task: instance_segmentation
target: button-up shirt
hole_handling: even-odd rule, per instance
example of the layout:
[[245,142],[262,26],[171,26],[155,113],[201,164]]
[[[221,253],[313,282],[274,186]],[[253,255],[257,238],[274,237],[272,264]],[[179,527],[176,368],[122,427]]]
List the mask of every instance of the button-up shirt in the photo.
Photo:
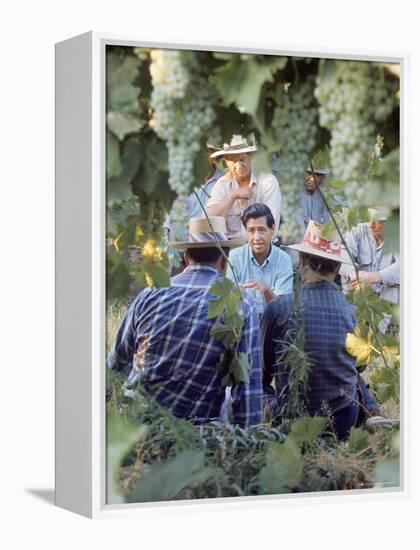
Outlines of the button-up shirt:
[[305,187],[300,195],[298,208],[297,219],[303,237],[304,234],[309,221],[313,220],[318,223],[324,224],[330,222],[330,217],[324,202],[318,189],[316,187],[311,194]]
[[[251,199],[247,200],[235,200],[230,210],[226,219],[227,224],[228,238],[233,239],[241,239],[246,240],[246,229],[242,226],[241,217],[245,209],[250,205],[256,203],[264,203],[269,207],[273,215],[275,223],[275,231],[273,239],[277,237],[279,228],[281,205],[281,196],[280,187],[278,182],[274,175],[267,173],[262,173],[257,176],[252,172],[250,178],[250,184],[253,188],[253,195]],[[211,196],[207,203],[206,208],[220,204],[231,191],[240,187],[238,183],[229,172],[219,179],[212,190]]]
[[[216,319],[207,319],[208,305],[213,295],[208,292],[213,283],[222,277],[212,266],[197,265],[188,267],[180,274],[171,279],[171,287],[146,289],[139,294],[128,310],[119,328],[114,349],[108,357],[108,365],[126,374],[130,385],[140,384],[145,390],[152,394],[158,403],[171,410],[175,416],[201,423],[218,418],[226,394],[221,384],[222,377],[217,368],[224,347],[222,342],[213,338],[210,333]],[[232,390],[232,409],[234,422],[243,426],[260,423],[261,419],[262,403],[262,381],[261,346],[258,317],[255,306],[245,300],[243,304],[244,324],[242,337],[237,351],[247,353],[251,369],[250,384],[239,383]]]
[[[400,273],[399,257],[393,253],[384,251],[384,241],[378,246],[369,229],[368,223],[360,223],[345,236],[346,243],[349,248],[355,262],[360,270],[371,272],[379,272],[383,282],[377,284],[371,285],[372,289],[380,295],[380,297],[394,303],[399,303]],[[351,283],[349,283],[349,275],[354,269],[351,264],[342,264],[340,271],[343,281],[343,287],[345,291],[351,290]],[[348,257],[346,251],[342,252]]]
[[[261,265],[256,259],[249,244],[243,246],[230,251],[229,260],[232,265],[238,280],[241,283],[247,283],[253,280],[258,280],[262,281],[277,295],[288,294],[293,292],[293,271],[290,256],[279,248],[272,245],[269,254]],[[263,312],[266,304],[261,292],[248,289],[248,294],[255,300],[260,316]],[[227,277],[234,281],[235,278],[229,265],[227,273]]]
[[[308,378],[307,406],[309,414],[325,414],[324,401],[330,413],[334,413],[350,404],[356,392],[357,374],[354,357],[350,356],[346,350],[346,334],[355,331],[356,320],[353,314],[355,308],[347,302],[340,288],[332,282],[323,281],[315,283],[304,283],[298,299],[297,315],[293,312],[293,295],[281,296],[268,304],[261,322],[263,335],[264,367],[263,376],[264,398],[273,411],[281,411],[287,403],[288,383],[290,367],[284,363],[285,354],[296,330],[296,322],[302,322],[304,327],[304,348],[311,365]],[[275,388],[271,385],[274,378]]]

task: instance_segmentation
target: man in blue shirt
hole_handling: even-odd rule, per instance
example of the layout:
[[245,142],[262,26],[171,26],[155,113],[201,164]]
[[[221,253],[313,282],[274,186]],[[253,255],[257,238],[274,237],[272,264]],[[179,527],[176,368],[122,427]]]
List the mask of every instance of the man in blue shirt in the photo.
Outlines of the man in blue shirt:
[[[135,389],[137,383],[153,396],[158,403],[172,411],[175,416],[201,423],[219,418],[221,407],[225,398],[225,389],[222,385],[222,375],[217,368],[224,346],[222,340],[217,340],[210,334],[216,320],[207,318],[209,301],[214,295],[209,292],[215,282],[222,279],[226,269],[226,260],[215,244],[215,235],[226,252],[243,241],[228,241],[226,235],[226,224],[224,218],[211,218],[214,234],[205,218],[190,220],[189,234],[187,242],[174,242],[170,245],[185,252],[186,267],[183,272],[172,278],[170,288],[149,288],[141,292],[130,307],[120,326],[114,348],[108,358],[108,365],[128,376],[128,384]],[[255,307],[245,299],[242,303],[244,323],[238,351],[247,354],[250,367],[250,380],[248,384],[241,382],[232,388],[232,421],[242,426],[260,423],[262,410],[262,379],[261,346],[258,315]]]
[[[380,416],[379,407],[356,369],[355,359],[346,350],[347,333],[353,333],[357,322],[353,314],[354,308],[346,300],[341,290],[334,282],[342,261],[347,261],[342,254],[339,240],[330,240],[322,237],[319,225],[310,220],[303,242],[289,247],[300,252],[300,266],[302,270],[303,286],[295,300],[289,295],[279,297],[267,306],[262,321],[264,359],[263,382],[265,402],[273,417],[278,421],[291,415],[292,408],[298,408],[305,414],[331,417],[333,429],[339,438],[347,438],[351,427],[364,423],[390,426],[390,421]],[[293,345],[304,351],[307,363],[306,382],[301,372],[299,381],[292,369],[298,366],[290,363],[289,349]],[[303,358],[299,357],[293,360],[302,368]]]
[[327,168],[322,168],[316,169],[312,172],[311,168],[307,168],[305,172],[304,188],[300,194],[297,215],[297,220],[303,236],[310,219],[318,223],[323,224],[327,223],[331,220],[329,214],[318,188],[322,183],[323,179],[328,172]]
[[[242,288],[250,289],[250,293],[257,305],[258,311],[261,316],[268,302],[280,295],[292,293],[293,289],[293,271],[290,256],[279,248],[272,245],[272,240],[275,229],[274,218],[269,207],[262,203],[256,203],[249,206],[242,215],[242,222],[246,230],[248,243],[243,246],[232,251],[229,258],[235,274]],[[234,281],[235,277],[228,265],[227,277]]]

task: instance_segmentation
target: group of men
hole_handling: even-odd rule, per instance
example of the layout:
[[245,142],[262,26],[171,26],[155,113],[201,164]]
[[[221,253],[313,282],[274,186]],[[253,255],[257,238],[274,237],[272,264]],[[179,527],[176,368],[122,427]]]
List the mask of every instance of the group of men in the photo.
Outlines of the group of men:
[[[230,391],[230,421],[243,426],[261,423],[264,406],[275,422],[281,422],[288,405],[290,368],[286,359],[288,349],[296,336],[298,323],[303,323],[304,331],[303,347],[309,363],[307,390],[302,397],[302,406],[308,415],[330,415],[332,428],[339,438],[346,438],[352,425],[389,423],[380,413],[378,404],[370,393],[345,345],[347,334],[354,331],[357,321],[343,293],[359,283],[366,283],[386,298],[398,302],[399,266],[397,256],[384,252],[384,216],[381,209],[372,209],[370,222],[356,226],[346,239],[353,261],[348,257],[337,237],[322,237],[322,224],[330,220],[319,190],[326,169],[307,170],[298,210],[303,232],[302,242],[285,248],[298,251],[302,286],[298,296],[293,295],[293,268],[290,254],[273,244],[279,228],[281,205],[280,185],[272,174],[253,174],[251,155],[257,148],[235,134],[230,143],[219,149],[208,146],[213,172],[200,190],[202,203],[207,207],[205,217],[197,208],[196,196],[191,196],[188,203],[190,218],[188,235],[182,240],[170,242],[170,246],[183,252],[186,268],[172,279],[170,288],[144,289],[129,308],[120,326],[115,345],[108,358],[108,365],[127,375],[127,385],[139,385],[176,416],[199,423],[221,418],[227,395],[217,368],[224,347],[222,342],[211,335],[215,319],[208,319],[208,305],[214,296],[210,290],[213,284],[225,276],[239,283],[242,290],[244,324],[238,351],[247,354],[250,367],[250,383],[238,382]],[[213,159],[223,157],[228,170],[227,174],[218,173]],[[335,283],[339,272],[344,283],[342,288]],[[357,278],[353,262],[359,267]]]

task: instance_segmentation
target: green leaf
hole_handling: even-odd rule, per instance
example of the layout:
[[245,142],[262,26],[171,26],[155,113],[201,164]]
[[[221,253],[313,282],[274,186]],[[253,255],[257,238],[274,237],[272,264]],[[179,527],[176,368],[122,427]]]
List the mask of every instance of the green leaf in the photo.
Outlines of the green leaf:
[[362,428],[358,428],[352,427],[350,433],[348,442],[350,450],[354,452],[358,452],[367,448],[370,446],[369,435],[367,431]]
[[143,502],[164,501],[173,499],[184,489],[188,487],[193,487],[206,481],[214,475],[213,470],[205,466],[204,457],[204,451],[189,449],[182,452],[172,460],[163,464],[154,464],[143,474],[138,484],[127,497],[127,502]]
[[247,353],[241,352],[239,354],[235,355],[231,363],[230,368],[236,383],[242,382],[249,385],[250,379],[250,366]]
[[209,319],[220,316],[226,308],[226,315],[229,317],[238,312],[239,304],[241,299],[241,295],[239,290],[231,280],[225,277],[222,281],[216,281],[210,289],[210,293],[217,295],[209,301],[207,318]]
[[302,461],[299,447],[296,442],[292,439],[287,438],[285,443],[271,442],[267,445],[266,464],[260,471],[258,475],[258,479],[262,494],[272,494],[289,492],[299,481],[302,471]]
[[139,244],[140,223],[141,223],[139,215],[135,214],[127,217],[126,220],[126,224],[123,231],[118,235],[114,242],[118,247],[120,249],[124,249],[130,246]]
[[140,88],[133,84],[138,76],[141,63],[138,57],[114,52],[109,52],[106,57],[106,93],[107,103],[106,108],[108,113],[112,111],[131,115],[138,115],[138,98],[140,94]]
[[223,323],[221,322],[216,323],[213,328],[212,326],[211,332],[212,336],[216,339],[222,340],[226,348],[230,347],[240,340],[243,323],[243,319],[240,318],[239,315],[233,315],[233,316],[225,318]]
[[120,158],[120,146],[118,141],[110,132],[106,132],[106,170],[107,178],[110,178],[114,176],[118,176],[122,170],[122,166]]
[[145,122],[133,116],[125,115],[121,113],[115,112],[107,112],[107,127],[112,134],[121,141],[125,138],[126,135],[139,131],[143,126]]
[[329,423],[329,418],[325,417],[316,417],[300,417],[293,421],[290,433],[288,437],[292,437],[297,444],[308,443],[313,443],[315,440],[323,431]]
[[319,63],[318,76],[321,83],[325,83],[335,76],[334,75],[337,68],[336,60],[326,59],[321,59]]
[[384,242],[384,251],[391,253],[398,253],[400,248],[400,218],[399,209],[394,209],[390,216],[387,220],[385,225]]
[[129,290],[130,277],[128,269],[126,265],[119,254],[108,254],[106,260],[106,290],[107,300],[126,298]]
[[141,265],[141,272],[137,271],[135,277],[139,281],[144,282],[150,287],[170,287],[170,278],[168,273],[164,267],[158,264],[150,262],[143,262]]
[[399,368],[388,368],[384,367],[374,371],[371,379],[373,387],[378,395],[379,400],[383,403],[385,403],[390,400],[399,399],[400,387]]
[[271,82],[276,71],[284,68],[289,58],[283,57],[267,57],[262,64],[261,59],[251,54],[246,60],[241,59],[241,56],[237,54],[231,54],[230,59],[223,65],[215,69],[215,75],[211,80],[215,85],[221,94],[225,105],[228,106],[233,103],[253,116],[256,114],[259,104],[262,87],[265,82]]
[[136,443],[140,441],[145,437],[147,430],[146,426],[137,424],[126,419],[126,417],[112,410],[107,412],[107,419],[106,423],[107,435],[106,449],[107,459],[106,463],[107,473],[107,504],[123,503],[122,497],[120,496],[116,487],[116,481],[121,463],[125,456],[129,453]]
[[366,186],[364,186],[364,193],[360,200],[365,204],[372,206],[377,205],[388,206],[395,209],[399,208],[400,185],[399,187],[400,175],[399,170],[400,156],[399,147],[392,151],[376,166],[374,174],[369,178]]

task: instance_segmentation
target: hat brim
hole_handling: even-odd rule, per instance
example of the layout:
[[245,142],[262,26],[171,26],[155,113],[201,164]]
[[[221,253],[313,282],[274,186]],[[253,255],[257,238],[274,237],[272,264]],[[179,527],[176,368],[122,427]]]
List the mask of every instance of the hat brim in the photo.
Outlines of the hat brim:
[[305,171],[310,173],[314,172],[316,174],[322,175],[326,175],[330,172],[329,171],[328,169],[316,169],[312,170],[309,166]]
[[244,240],[235,240],[231,240],[214,242],[206,242],[202,243],[194,242],[169,242],[168,245],[169,247],[177,249],[185,250],[189,248],[191,249],[202,248],[218,248],[218,244],[223,248],[234,248],[242,246],[247,242]]
[[222,149],[210,155],[210,158],[215,158],[221,156],[230,155],[234,155],[244,153],[249,153],[257,151],[257,147],[255,146],[249,146],[240,149],[230,150],[224,150]]
[[338,255],[319,250],[304,244],[296,244],[294,245],[285,245],[285,248],[293,249],[294,250],[307,254],[321,257],[341,263],[352,265],[351,261],[343,256],[343,254]]

